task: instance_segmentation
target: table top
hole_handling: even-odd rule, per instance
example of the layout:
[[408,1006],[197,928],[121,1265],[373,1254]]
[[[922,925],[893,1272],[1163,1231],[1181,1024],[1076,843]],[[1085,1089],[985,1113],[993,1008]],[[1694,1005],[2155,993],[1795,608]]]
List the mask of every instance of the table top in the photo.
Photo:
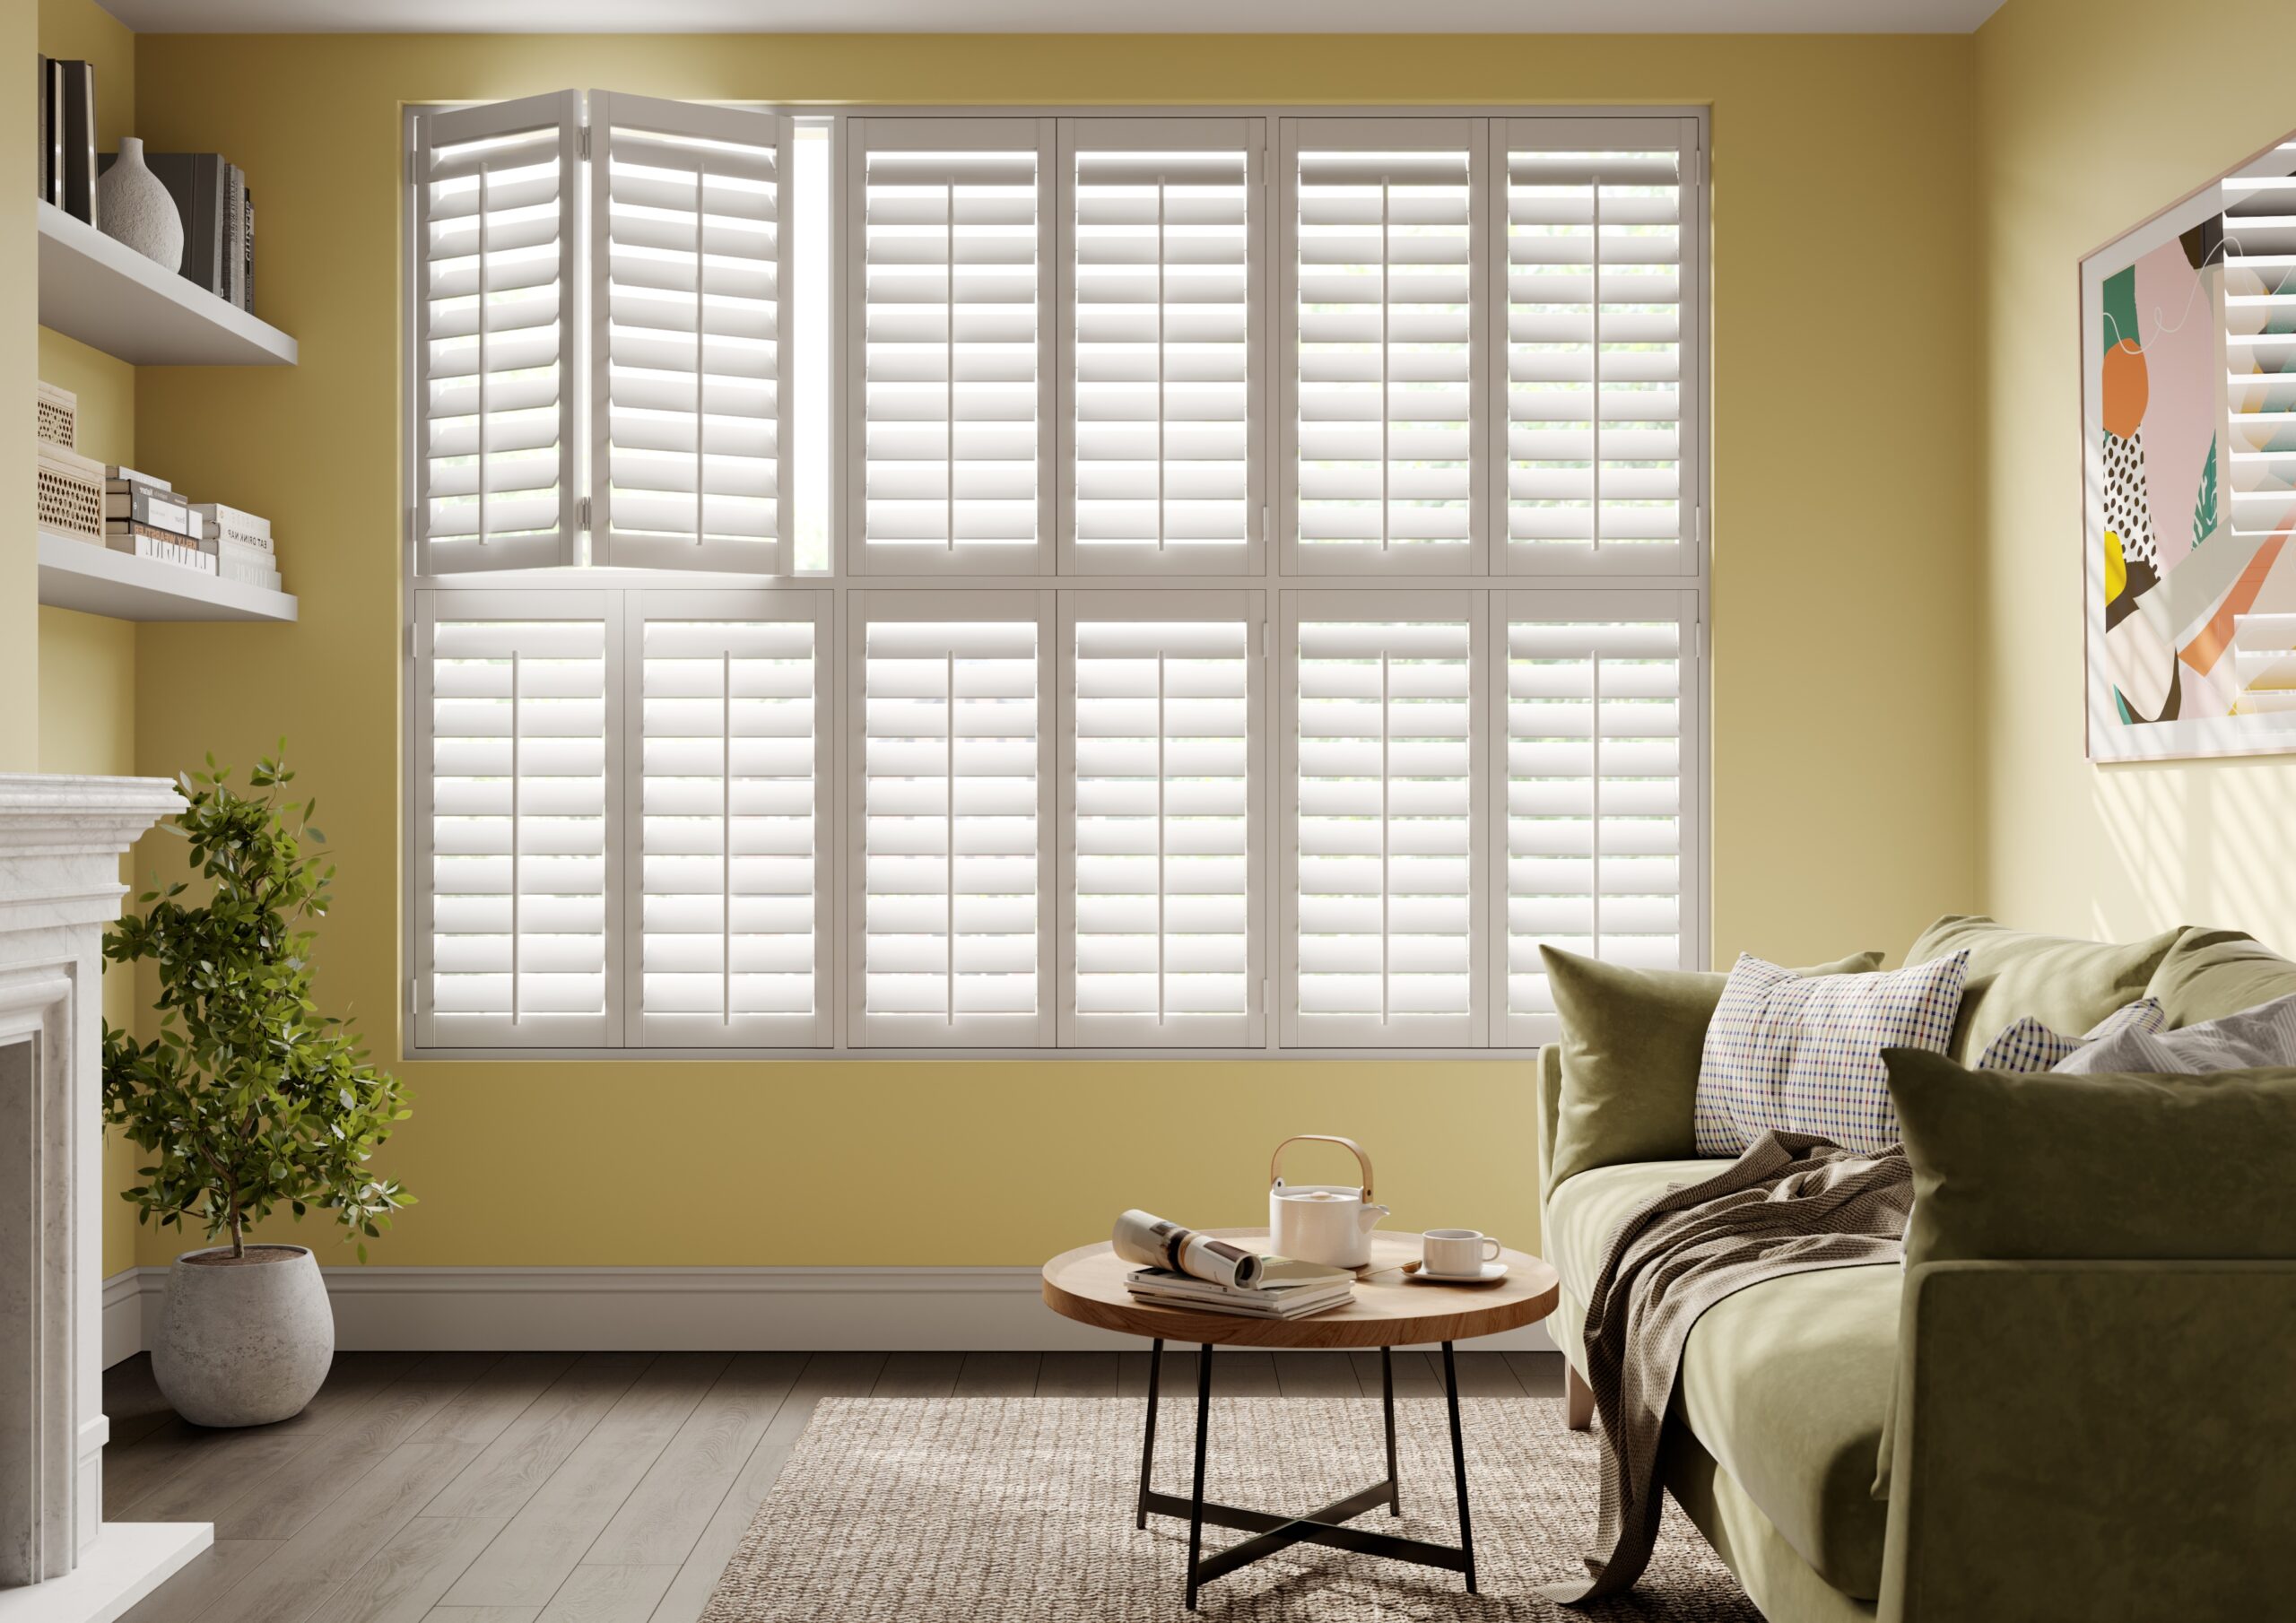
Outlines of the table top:
[[[1136,1265],[1116,1257],[1108,1241],[1067,1251],[1047,1263],[1043,1271],[1042,1298],[1053,1310],[1079,1322],[1124,1332],[1179,1342],[1289,1349],[1353,1349],[1461,1341],[1514,1329],[1544,1319],[1556,1305],[1560,1280],[1552,1267],[1539,1258],[1507,1249],[1500,1254],[1509,1272],[1495,1284],[1463,1285],[1418,1280],[1403,1272],[1404,1264],[1420,1257],[1421,1241],[1417,1234],[1373,1233],[1370,1270],[1360,1275],[1352,1303],[1331,1311],[1287,1321],[1257,1319],[1140,1301],[1130,1295],[1125,1282]],[[1203,1232],[1258,1253],[1269,1249],[1265,1229],[1216,1229]]]

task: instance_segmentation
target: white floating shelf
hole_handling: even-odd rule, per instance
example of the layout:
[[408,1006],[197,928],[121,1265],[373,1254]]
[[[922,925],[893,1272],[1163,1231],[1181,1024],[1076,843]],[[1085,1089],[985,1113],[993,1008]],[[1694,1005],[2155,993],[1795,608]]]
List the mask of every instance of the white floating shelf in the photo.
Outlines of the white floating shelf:
[[299,355],[296,341],[42,199],[36,199],[39,235],[39,323],[136,365],[294,365]]
[[41,603],[120,620],[149,621],[295,621],[299,613],[299,601],[291,595],[204,574],[155,559],[135,556],[57,533],[39,534],[39,599]]

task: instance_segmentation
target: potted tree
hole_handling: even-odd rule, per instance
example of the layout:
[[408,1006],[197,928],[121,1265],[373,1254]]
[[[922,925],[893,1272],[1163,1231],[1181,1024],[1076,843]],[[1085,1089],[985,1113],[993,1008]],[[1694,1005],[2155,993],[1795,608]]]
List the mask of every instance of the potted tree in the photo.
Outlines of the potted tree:
[[243,796],[209,757],[206,771],[180,778],[188,807],[162,827],[186,838],[203,896],[183,882],[144,893],[104,941],[109,961],[156,966],[160,1028],[151,1043],[105,1025],[103,1077],[106,1117],[152,1158],[124,1197],[162,1228],[198,1224],[213,1245],[179,1255],[170,1271],[163,1325],[152,1354],[155,1380],[178,1413],[198,1425],[232,1427],[268,1423],[297,1414],[317,1392],[332,1361],[335,1330],[323,1281],[309,1249],[248,1241],[247,1231],[284,1205],[300,1219],[313,1206],[331,1211],[360,1250],[412,1196],[368,1166],[375,1150],[409,1113],[400,1084],[372,1065],[347,1022],[317,1013],[312,994],[311,922],[326,914],[334,869],[315,848],[326,837],[309,823],[316,802],[285,800],[292,776],[277,759],[260,761]]

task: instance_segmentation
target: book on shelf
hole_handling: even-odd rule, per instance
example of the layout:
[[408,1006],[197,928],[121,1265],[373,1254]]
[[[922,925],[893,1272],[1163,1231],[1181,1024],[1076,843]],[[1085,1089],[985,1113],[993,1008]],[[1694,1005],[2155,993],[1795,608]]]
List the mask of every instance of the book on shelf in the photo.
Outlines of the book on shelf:
[[243,308],[241,288],[243,274],[243,254],[242,246],[244,173],[236,166],[226,163],[222,227],[222,282],[218,291],[226,302]]
[[242,247],[244,259],[241,291],[241,308],[251,315],[254,311],[254,251],[253,247],[255,217],[252,190],[248,188],[243,195]]
[[131,468],[117,464],[106,464],[105,469],[106,490],[112,493],[126,492],[141,490],[164,494],[171,493],[171,487],[168,482]]
[[226,286],[223,230],[230,180],[229,167],[218,153],[147,153],[144,161],[173,196],[184,225],[184,251],[180,273],[204,291],[222,296]]
[[201,537],[201,521],[181,499],[171,495],[143,489],[116,491],[108,489],[102,502],[106,520],[125,520],[196,539]]
[[268,547],[257,547],[226,536],[220,536],[210,534],[203,537],[202,543],[204,548],[215,551],[218,557],[227,561],[237,561],[268,571],[275,571],[276,559]]
[[52,64],[57,72],[50,86],[50,117],[55,129],[51,202],[91,226],[98,223],[95,182],[97,176],[94,65],[83,60],[58,59]]
[[269,519],[217,502],[191,503],[192,511],[209,522],[213,531],[224,536],[253,545],[258,545],[268,551],[272,549],[272,532]]
[[39,142],[38,169],[38,195],[53,205],[63,207],[64,191],[63,118],[65,65],[61,60],[40,55],[38,58],[38,131]]
[[113,529],[108,525],[105,543],[109,549],[140,557],[149,558],[212,576],[219,573],[217,558],[178,536],[175,537],[141,526],[124,533]]
[[247,585],[274,591],[281,589],[281,576],[277,570],[261,564],[223,554],[216,559],[219,577]]

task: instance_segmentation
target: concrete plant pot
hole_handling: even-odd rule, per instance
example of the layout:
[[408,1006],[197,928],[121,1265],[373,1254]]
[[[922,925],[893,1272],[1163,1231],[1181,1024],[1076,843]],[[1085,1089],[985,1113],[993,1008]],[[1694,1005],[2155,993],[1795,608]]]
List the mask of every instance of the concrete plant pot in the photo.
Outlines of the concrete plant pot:
[[229,1245],[186,1253],[170,1269],[163,1321],[152,1357],[153,1375],[161,1392],[182,1419],[204,1427],[235,1428],[273,1423],[299,1414],[318,1390],[331,1366],[335,1332],[325,1285],[311,1251],[297,1245],[249,1244],[243,1258],[233,1259]]

